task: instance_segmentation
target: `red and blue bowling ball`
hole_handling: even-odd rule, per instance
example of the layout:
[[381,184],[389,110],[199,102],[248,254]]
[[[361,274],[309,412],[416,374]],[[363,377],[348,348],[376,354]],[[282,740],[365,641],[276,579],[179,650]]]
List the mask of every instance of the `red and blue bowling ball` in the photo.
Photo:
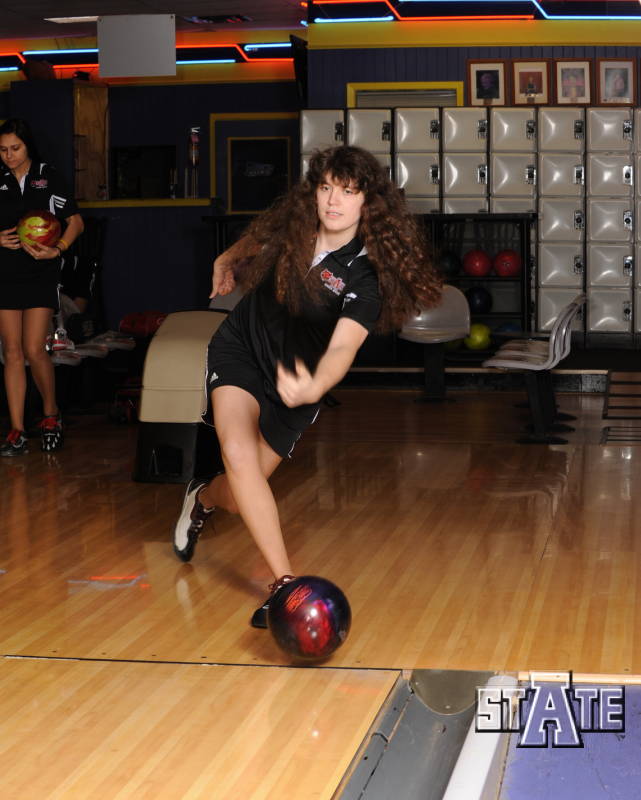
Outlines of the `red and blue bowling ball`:
[[351,624],[351,611],[349,603],[342,590],[330,581],[316,576],[301,576],[285,584],[270,598],[267,619],[269,628],[278,646],[285,652],[297,660],[308,661],[319,661],[327,658],[346,640]]
[[480,249],[474,249],[467,252],[463,258],[463,269],[466,275],[477,277],[484,277],[490,274],[492,267],[492,262],[488,254],[484,251]]
[[496,254],[493,263],[493,267],[495,274],[501,277],[516,277],[520,274],[521,268],[521,257],[517,251],[509,250],[503,250]]
[[479,286],[472,286],[464,292],[469,305],[471,314],[485,314],[489,313],[492,307],[493,299],[489,291],[483,287]]

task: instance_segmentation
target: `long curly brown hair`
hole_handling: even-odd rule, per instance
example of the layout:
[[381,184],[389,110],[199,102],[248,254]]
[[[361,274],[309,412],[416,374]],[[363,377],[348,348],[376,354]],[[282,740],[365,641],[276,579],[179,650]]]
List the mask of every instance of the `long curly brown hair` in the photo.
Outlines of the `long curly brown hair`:
[[319,222],[316,201],[316,189],[330,176],[335,182],[353,186],[365,194],[357,235],[367,250],[367,255],[377,274],[383,308],[375,329],[379,332],[388,332],[399,328],[422,308],[430,308],[440,300],[441,280],[432,265],[422,228],[410,212],[399,189],[391,182],[379,161],[369,152],[358,147],[342,146],[313,153],[305,178],[252,222],[243,238],[234,248],[234,271],[237,282],[247,291],[254,289],[272,274],[277,298],[295,316],[306,302],[318,301],[320,285],[306,280],[314,254],[316,234]]

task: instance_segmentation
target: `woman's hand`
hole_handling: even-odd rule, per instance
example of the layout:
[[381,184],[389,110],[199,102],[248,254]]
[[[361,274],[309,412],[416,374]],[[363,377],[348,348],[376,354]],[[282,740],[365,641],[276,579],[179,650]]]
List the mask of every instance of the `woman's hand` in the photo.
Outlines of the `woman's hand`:
[[8,229],[0,231],[0,246],[13,250],[20,249],[21,245],[19,238],[16,232],[16,226]]
[[56,246],[50,247],[35,243],[30,245],[26,242],[22,242],[22,248],[36,260],[50,260],[59,257],[61,253],[60,249]]
[[215,259],[213,266],[212,289],[210,294],[210,298],[214,298],[218,295],[228,295],[234,290],[236,283],[230,262],[223,253]]
[[277,390],[284,404],[291,408],[301,405],[317,402],[320,398],[320,394],[312,376],[302,360],[295,359],[295,372],[288,371],[281,363],[277,363]]

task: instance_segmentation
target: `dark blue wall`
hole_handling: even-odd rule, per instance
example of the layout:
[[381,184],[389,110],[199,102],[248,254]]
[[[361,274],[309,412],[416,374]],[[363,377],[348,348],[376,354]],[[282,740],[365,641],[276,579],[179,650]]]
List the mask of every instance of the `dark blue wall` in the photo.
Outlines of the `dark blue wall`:
[[346,106],[346,84],[354,82],[452,81],[466,81],[466,63],[468,59],[557,58],[595,59],[600,57],[637,58],[641,55],[641,47],[448,47],[404,48],[394,48],[310,50],[308,65],[308,108],[340,108]]
[[9,117],[10,113],[10,105],[9,101],[10,97],[10,93],[7,91],[0,91],[0,120],[3,120]]
[[187,159],[189,128],[200,125],[201,133],[199,184],[199,196],[207,197],[209,193],[209,117],[210,113],[297,111],[300,107],[294,81],[276,83],[149,86],[133,86],[109,87],[110,141],[112,147],[145,145],[175,145],[177,149],[177,161],[180,195],[183,186],[182,178]]

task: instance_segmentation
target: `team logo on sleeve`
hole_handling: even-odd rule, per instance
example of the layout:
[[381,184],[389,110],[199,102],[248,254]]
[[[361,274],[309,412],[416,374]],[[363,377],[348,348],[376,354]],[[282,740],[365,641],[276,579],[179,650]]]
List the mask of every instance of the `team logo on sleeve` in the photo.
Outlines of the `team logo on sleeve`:
[[341,278],[334,276],[332,272],[327,269],[323,269],[320,273],[320,277],[325,287],[334,293],[338,295],[342,292],[345,287],[345,283]]
[[56,210],[63,209],[67,203],[67,199],[56,195],[52,195],[50,199],[49,205],[49,209],[51,213],[55,214]]

